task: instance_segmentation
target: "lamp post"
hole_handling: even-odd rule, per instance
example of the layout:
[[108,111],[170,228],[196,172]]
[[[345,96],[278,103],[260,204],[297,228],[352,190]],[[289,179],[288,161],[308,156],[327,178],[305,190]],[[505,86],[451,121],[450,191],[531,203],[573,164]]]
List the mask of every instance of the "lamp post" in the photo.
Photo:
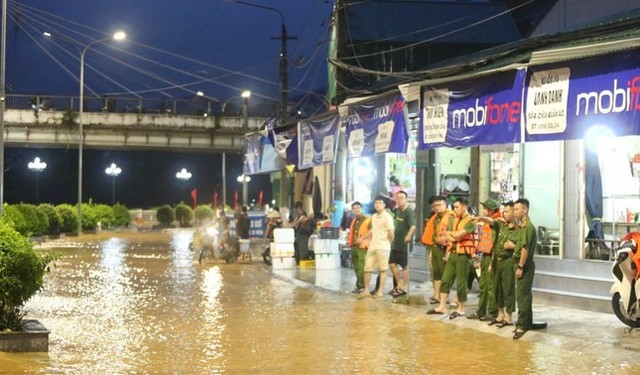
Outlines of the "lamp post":
[[244,207],[248,206],[248,183],[252,179],[247,175],[243,174],[239,176],[238,175],[237,180],[238,182],[242,183],[242,203]]
[[183,168],[178,172],[176,174],[176,178],[177,178],[182,181],[183,181],[183,190],[182,195],[183,201],[185,197],[186,183],[192,176],[193,175],[184,168]]
[[39,204],[39,175],[47,166],[46,162],[42,162],[40,158],[39,157],[35,157],[34,161],[28,163],[28,169],[36,173],[36,204]]
[[112,179],[112,206],[115,205],[115,179],[122,171],[115,163],[111,163],[109,167],[105,169],[105,173],[111,177]]
[[121,31],[115,33],[112,37],[95,40],[86,45],[81,52],[80,57],[80,82],[79,105],[79,133],[78,156],[79,160],[78,165],[78,234],[81,234],[82,224],[82,193],[83,159],[83,121],[84,99],[84,61],[86,52],[94,45],[110,40],[122,40],[126,38],[126,34]]
[[78,225],[77,230],[80,235],[82,228],[82,210],[81,206],[82,202],[83,161],[83,122],[84,100],[84,63],[86,52],[93,46],[97,44],[112,40],[120,41],[126,39],[126,35],[123,31],[118,31],[111,37],[94,40],[85,45],[82,45],[76,40],[62,36],[55,36],[47,32],[42,33],[45,38],[60,39],[71,43],[78,47],[80,52],[79,103],[78,117],[79,127],[78,158]]
[[248,112],[249,100],[251,96],[251,91],[247,90],[246,90],[241,93],[241,96],[243,100],[242,110],[243,122],[243,134],[247,135],[246,134],[248,129],[248,118],[249,114]]

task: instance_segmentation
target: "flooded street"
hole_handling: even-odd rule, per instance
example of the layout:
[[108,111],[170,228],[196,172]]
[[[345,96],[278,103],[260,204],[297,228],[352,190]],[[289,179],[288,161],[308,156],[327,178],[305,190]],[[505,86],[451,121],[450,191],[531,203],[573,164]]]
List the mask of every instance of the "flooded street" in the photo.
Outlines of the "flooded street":
[[63,256],[46,280],[46,289],[28,303],[28,318],[40,320],[51,332],[49,353],[0,353],[0,373],[84,374],[89,373],[269,374],[286,373],[331,374],[371,373],[388,374],[449,374],[465,373],[556,374],[569,371],[574,374],[638,374],[640,367],[626,366],[548,346],[513,340],[427,319],[423,309],[412,306],[392,304],[389,299],[360,301],[349,295],[290,283],[284,278],[272,275],[270,268],[254,257],[253,263],[199,265],[189,246],[192,236],[187,230],[169,233],[113,233],[85,237],[84,243],[58,242],[58,250]]

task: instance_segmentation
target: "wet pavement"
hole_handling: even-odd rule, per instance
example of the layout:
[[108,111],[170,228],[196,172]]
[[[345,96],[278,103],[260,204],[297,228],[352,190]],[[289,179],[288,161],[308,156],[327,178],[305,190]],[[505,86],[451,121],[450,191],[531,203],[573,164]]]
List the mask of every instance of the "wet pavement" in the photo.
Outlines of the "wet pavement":
[[[545,322],[549,325],[546,329],[529,331],[520,340],[569,350],[584,355],[608,358],[616,362],[640,364],[640,330],[630,330],[618,320],[613,313],[608,314],[549,305],[537,304],[534,297],[533,309],[535,322]],[[316,270],[297,267],[293,270],[278,270],[273,272],[276,276],[295,284],[348,295],[347,298],[357,298],[351,292],[355,286],[355,277],[352,269],[344,268],[333,270]],[[425,319],[438,320],[445,324],[472,329],[506,338],[512,339],[514,329],[506,327],[499,329],[482,322],[464,317],[449,319],[449,315],[425,315],[426,310],[434,306],[415,304],[411,305],[411,297],[409,303],[413,314],[423,314]],[[434,294],[431,283],[419,283],[411,282],[409,288],[409,296],[422,296],[424,301]],[[470,293],[465,308],[469,315],[477,309],[478,299],[477,293]],[[391,275],[389,274],[385,291],[393,289]],[[384,296],[383,301],[393,302],[392,296]],[[455,289],[450,294],[450,299],[455,296]]]
[[[53,242],[50,247],[60,252],[62,257],[46,280],[45,289],[27,304],[28,317],[42,322],[51,332],[49,353],[0,353],[0,373],[59,374],[154,373],[185,374],[277,374],[284,373],[329,374],[373,373],[388,374],[440,374],[463,373],[555,374],[569,371],[573,374],[640,374],[640,363],[637,359],[639,332],[625,333],[613,315],[534,305],[534,316],[549,323],[549,329],[527,333],[521,340],[513,341],[507,327],[502,331],[465,318],[450,319],[424,315],[428,306],[393,303],[391,298],[357,300],[352,293],[354,277],[351,269],[324,270],[302,269],[274,271],[259,259],[227,265],[216,261],[198,265],[197,254],[188,248],[193,235],[188,231],[146,234],[109,233]],[[429,295],[429,285],[411,284],[411,295]],[[469,310],[473,311],[474,297],[472,293]]]

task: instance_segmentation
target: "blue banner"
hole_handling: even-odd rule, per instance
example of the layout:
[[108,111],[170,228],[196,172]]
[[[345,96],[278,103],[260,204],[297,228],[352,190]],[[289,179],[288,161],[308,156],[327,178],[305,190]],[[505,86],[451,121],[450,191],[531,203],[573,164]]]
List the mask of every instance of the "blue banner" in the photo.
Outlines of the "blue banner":
[[376,155],[386,153],[407,153],[408,135],[404,105],[404,98],[398,93],[360,103],[353,104],[348,106],[348,116],[346,120],[346,142],[348,150],[348,157],[353,158]]
[[298,126],[298,169],[300,170],[309,168],[320,165],[334,163],[336,155],[339,137],[340,127],[340,115],[336,112],[329,112],[313,119],[303,120],[299,121]]
[[268,133],[265,131],[245,135],[245,155],[243,169],[243,173],[247,175],[252,175],[277,171],[282,170],[285,165],[285,159],[280,157],[271,143],[268,137]]
[[418,132],[418,150],[441,147],[464,147],[495,144],[520,143],[522,123],[522,97],[526,71],[522,69],[487,76],[451,82],[442,85],[426,86],[421,87],[421,98],[420,125]]
[[640,58],[640,50],[632,50],[624,52],[528,68],[525,110],[525,141],[541,141],[578,139],[592,136],[620,136],[640,134],[640,66],[638,62]]
[[286,164],[292,164],[297,165],[298,153],[297,126],[288,126],[277,128],[275,127],[277,119],[273,118],[266,123],[266,128],[269,134],[269,139],[271,143],[280,157],[286,160]]

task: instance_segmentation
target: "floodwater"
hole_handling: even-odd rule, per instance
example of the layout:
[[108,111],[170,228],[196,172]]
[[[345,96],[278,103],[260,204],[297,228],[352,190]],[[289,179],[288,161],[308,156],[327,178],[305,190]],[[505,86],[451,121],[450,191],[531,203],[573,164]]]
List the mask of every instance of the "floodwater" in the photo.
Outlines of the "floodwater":
[[49,353],[0,353],[0,373],[63,374],[164,373],[189,374],[271,374],[290,373],[313,374],[458,374],[462,373],[557,374],[567,372],[574,374],[638,374],[640,369],[616,364],[552,347],[509,339],[427,319],[423,309],[373,299],[357,300],[351,295],[304,287],[273,276],[269,267],[255,259],[251,264],[198,263],[195,255],[188,247],[192,234],[186,230],[166,233],[107,233],[54,243],[53,248],[64,255],[47,278],[45,289],[28,303],[28,318],[39,319],[51,332]]

